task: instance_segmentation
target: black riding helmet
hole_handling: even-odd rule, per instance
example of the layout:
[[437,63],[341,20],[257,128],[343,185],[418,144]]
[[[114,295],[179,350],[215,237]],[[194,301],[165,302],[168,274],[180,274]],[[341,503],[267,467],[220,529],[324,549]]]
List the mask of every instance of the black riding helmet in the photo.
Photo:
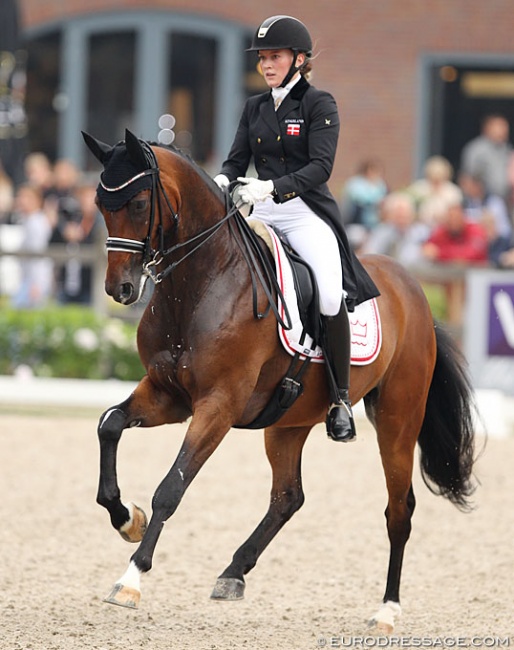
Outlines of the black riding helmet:
[[307,61],[312,55],[312,39],[305,25],[299,20],[293,17],[284,15],[278,15],[270,17],[263,21],[255,33],[250,47],[247,51],[290,49],[293,51],[294,57],[292,65],[281,85],[283,87],[288,83],[293,76],[300,68],[296,66],[296,60],[299,52],[305,53]]

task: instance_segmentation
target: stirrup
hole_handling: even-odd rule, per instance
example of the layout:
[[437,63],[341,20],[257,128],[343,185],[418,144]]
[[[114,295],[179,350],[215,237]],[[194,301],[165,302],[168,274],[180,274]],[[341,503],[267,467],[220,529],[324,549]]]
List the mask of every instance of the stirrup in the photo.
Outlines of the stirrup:
[[342,399],[341,402],[332,404],[329,409],[326,420],[327,436],[335,441],[342,442],[350,442],[356,440],[356,429],[350,402]]

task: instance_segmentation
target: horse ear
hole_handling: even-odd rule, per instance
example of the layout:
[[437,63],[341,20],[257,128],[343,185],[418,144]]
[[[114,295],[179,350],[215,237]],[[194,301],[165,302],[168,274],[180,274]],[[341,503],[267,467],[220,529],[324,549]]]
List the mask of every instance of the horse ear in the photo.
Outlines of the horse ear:
[[142,145],[140,141],[133,133],[126,129],[125,134],[125,143],[128,155],[131,160],[135,165],[137,169],[143,170],[149,168],[148,160]]
[[113,147],[102,142],[94,138],[94,137],[83,131],[81,133],[86,144],[95,157],[104,165],[109,153],[112,151]]

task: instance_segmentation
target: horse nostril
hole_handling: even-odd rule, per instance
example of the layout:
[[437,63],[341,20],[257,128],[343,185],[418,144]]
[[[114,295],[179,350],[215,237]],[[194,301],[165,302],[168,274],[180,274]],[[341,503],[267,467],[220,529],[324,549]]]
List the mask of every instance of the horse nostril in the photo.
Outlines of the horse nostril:
[[119,295],[119,300],[123,305],[130,301],[134,294],[134,288],[131,283],[127,282],[122,284],[120,288]]

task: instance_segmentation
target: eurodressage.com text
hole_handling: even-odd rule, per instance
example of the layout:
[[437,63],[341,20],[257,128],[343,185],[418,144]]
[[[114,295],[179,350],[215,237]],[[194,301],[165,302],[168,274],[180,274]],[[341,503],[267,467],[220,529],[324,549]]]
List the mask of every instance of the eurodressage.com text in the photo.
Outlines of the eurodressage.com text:
[[365,636],[319,637],[318,642],[318,647],[335,648],[348,648],[352,647],[375,648],[496,648],[505,648],[514,647],[514,637],[507,636],[461,637],[440,636],[433,638],[429,637],[371,636]]

